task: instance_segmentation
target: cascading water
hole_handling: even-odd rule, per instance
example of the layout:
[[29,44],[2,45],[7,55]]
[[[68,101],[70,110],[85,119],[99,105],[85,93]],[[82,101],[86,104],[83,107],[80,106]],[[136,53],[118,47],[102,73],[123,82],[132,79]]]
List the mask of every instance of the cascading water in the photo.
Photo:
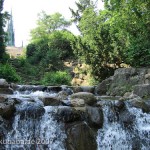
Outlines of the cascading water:
[[113,120],[114,121],[110,121],[110,116],[109,116],[111,112],[110,110],[110,106],[108,105],[103,106],[104,120],[103,128],[98,130],[97,142],[98,146],[98,150],[150,150],[150,114],[144,113],[141,110],[134,107],[129,107],[127,103],[126,102],[126,107],[128,112],[132,115],[135,116],[133,123],[131,126],[125,127],[119,119],[116,119],[119,117],[115,115],[113,116],[111,116],[111,120]]
[[[43,103],[39,98],[51,96],[56,96],[57,94],[49,92],[36,91],[36,92],[27,91],[25,92],[16,92],[14,96],[17,98],[18,104],[16,104],[16,112],[13,121],[11,129],[9,129],[7,134],[5,137],[5,149],[8,150],[65,150],[67,146],[66,142],[67,136],[65,133],[65,128],[63,123],[57,121],[55,117],[54,117],[57,111],[59,106],[46,106],[44,107]],[[102,105],[104,120],[103,127],[98,130],[97,137],[97,149],[100,150],[150,150],[150,114],[146,113],[143,113],[141,109],[138,109],[134,107],[130,106],[128,102],[125,102],[123,107],[120,109],[120,113],[114,106],[115,104],[115,100],[104,100],[104,105]],[[74,126],[70,133],[74,134],[78,137],[83,137],[75,133],[79,132],[74,129],[80,130]],[[67,114],[67,122],[69,117],[75,117],[74,114],[68,113]],[[85,141],[85,139],[80,138]],[[67,109],[64,110],[67,111]],[[69,116],[68,115],[73,115]]]
[[[63,129],[63,124],[59,123],[54,119],[53,115],[56,111],[56,107],[48,106],[43,107],[43,106],[42,102],[38,100],[38,96],[41,96],[45,93],[39,92],[35,92],[37,93],[30,93],[30,97],[34,98],[33,100],[29,100],[29,93],[25,95],[26,94],[21,94],[17,93],[17,96],[22,102],[16,106],[16,114],[13,122],[11,131],[9,131],[6,137],[6,144],[5,148],[8,150],[18,150],[22,149],[29,150],[33,149],[40,150],[44,149],[51,150],[64,150],[65,146],[64,142],[66,138],[66,137],[65,133]],[[19,98],[22,97],[24,98]]]
[[133,114],[135,114],[136,117],[135,122],[135,126],[134,130],[137,130],[139,137],[140,140],[139,141],[141,144],[141,148],[139,149],[143,150],[147,150],[150,149],[150,114],[144,113],[143,114],[142,110],[135,108],[134,107],[130,108],[128,107],[130,112]]
[[109,108],[110,110],[109,106],[105,106],[103,109],[104,117],[104,121],[103,128],[98,130],[97,142],[98,144],[98,150],[122,150],[120,149],[125,150],[130,149],[130,143],[129,145],[128,141],[125,131],[118,122],[109,122],[108,118],[109,112]]

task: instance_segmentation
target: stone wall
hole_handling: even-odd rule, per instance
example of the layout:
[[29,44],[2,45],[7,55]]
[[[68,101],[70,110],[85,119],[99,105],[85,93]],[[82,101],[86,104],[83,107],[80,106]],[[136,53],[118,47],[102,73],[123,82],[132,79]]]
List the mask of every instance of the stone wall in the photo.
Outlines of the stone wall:
[[96,92],[99,96],[100,95],[122,96],[127,92],[133,92],[133,93],[142,97],[145,97],[150,96],[150,68],[120,68],[115,71],[114,76],[112,76],[106,79],[99,84],[96,88]]

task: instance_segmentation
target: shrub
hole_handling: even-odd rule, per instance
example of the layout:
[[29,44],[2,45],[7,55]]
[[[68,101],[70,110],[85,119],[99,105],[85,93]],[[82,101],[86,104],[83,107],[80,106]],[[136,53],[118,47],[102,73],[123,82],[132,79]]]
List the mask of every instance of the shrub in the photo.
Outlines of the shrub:
[[27,58],[28,58],[34,55],[34,54],[36,50],[36,45],[31,43],[32,44],[27,45],[26,50],[26,54]]
[[6,63],[10,58],[9,54],[5,53],[4,53],[2,57],[1,63],[2,61],[2,63]]
[[60,85],[65,84],[66,85],[70,85],[71,80],[71,76],[66,72],[62,71],[58,71],[56,72],[48,72],[45,74],[43,79],[42,80],[42,84],[47,85]]
[[16,71],[12,66],[8,64],[3,64],[5,65],[0,64],[0,78],[4,78],[5,79],[9,82],[16,82],[21,80],[20,76],[16,73]]

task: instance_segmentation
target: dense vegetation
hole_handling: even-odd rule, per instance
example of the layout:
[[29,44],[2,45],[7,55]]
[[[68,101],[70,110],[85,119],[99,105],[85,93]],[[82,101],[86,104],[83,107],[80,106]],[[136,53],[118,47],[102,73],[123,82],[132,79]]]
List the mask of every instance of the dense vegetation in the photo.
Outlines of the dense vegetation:
[[[92,70],[91,73],[96,80],[99,81],[113,74],[113,72],[116,68],[121,67],[122,63],[135,67],[150,67],[150,1],[148,0],[110,0],[103,0],[104,4],[104,9],[100,10],[96,7],[98,6],[96,2],[91,0],[79,0],[76,4],[77,10],[70,9],[70,13],[72,13],[72,20],[70,21],[66,20],[59,12],[52,15],[47,15],[44,11],[40,13],[37,23],[37,27],[31,31],[31,41],[26,50],[26,58],[19,59],[20,65],[17,67],[22,69],[23,74],[38,76],[37,80],[44,84],[69,84],[70,78],[68,73],[66,73],[66,69],[62,63],[67,59],[72,59],[76,60],[78,59],[84,63],[89,64]],[[2,14],[3,0],[1,0],[0,4],[0,59],[2,63],[4,61],[5,47],[5,34],[3,28],[5,24],[6,15]],[[81,34],[77,37],[67,30],[67,27],[73,23],[75,23]],[[63,79],[66,82],[64,83],[59,79],[67,75],[69,80]]]
[[6,63],[6,64],[1,65],[0,63],[0,78],[4,78],[8,81],[15,82],[20,81],[20,78],[15,69],[16,68],[14,68],[10,65]]
[[15,69],[10,65],[7,62],[7,61],[9,58],[8,54],[6,54],[5,49],[7,36],[5,35],[8,35],[4,32],[4,28],[6,24],[6,20],[10,17],[9,16],[7,12],[3,12],[3,6],[4,0],[0,0],[0,78],[4,78],[8,80],[6,81],[11,81],[15,82],[20,80],[20,78],[17,74]]
[[9,17],[9,16],[7,12],[3,13],[3,6],[4,0],[0,0],[0,63],[6,62],[8,58],[8,56],[5,52],[5,42],[7,37],[6,36],[6,32],[5,34],[4,29],[6,22],[6,21]]
[[116,0],[104,0],[104,10],[97,10],[96,5],[93,4],[91,0],[81,0],[75,5],[79,8],[75,11],[71,9],[71,11],[74,17],[73,21],[77,23],[77,26],[81,32],[81,36],[76,38],[76,44],[74,47],[75,52],[81,59],[81,57],[92,67],[94,76],[99,79],[104,78],[110,75],[112,68],[110,64],[114,64],[114,68],[119,67],[122,62],[126,63],[134,67],[138,67],[143,66],[145,67],[150,65],[150,27],[149,29],[150,21],[150,0],[130,0],[126,1],[124,0],[120,1]]

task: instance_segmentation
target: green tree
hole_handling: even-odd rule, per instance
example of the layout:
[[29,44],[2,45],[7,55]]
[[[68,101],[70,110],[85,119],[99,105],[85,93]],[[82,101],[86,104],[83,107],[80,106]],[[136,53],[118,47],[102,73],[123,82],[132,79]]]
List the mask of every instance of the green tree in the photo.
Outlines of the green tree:
[[[149,29],[150,21],[150,1],[145,1],[137,0],[135,3],[135,0],[126,1],[110,0],[104,0],[105,5],[105,9],[98,12],[95,9],[95,7],[86,7],[83,11],[79,11],[81,7],[75,12],[82,12],[77,19],[75,18],[78,22],[78,28],[80,29],[81,35],[80,37],[76,38],[75,42],[73,43],[73,47],[76,53],[81,58],[85,60],[85,62],[91,65],[95,77],[101,79],[111,74],[111,70],[115,69],[116,67],[120,67],[120,64],[123,62],[135,67],[142,66],[150,66],[150,27]],[[79,15],[74,13],[75,16]]]
[[76,24],[76,26],[81,33],[82,35],[82,32],[80,30],[79,23],[82,17],[84,10],[86,10],[88,8],[95,8],[96,7],[96,3],[94,4],[95,3],[91,0],[80,0],[77,2],[75,2],[77,9],[78,10],[75,10],[71,8],[69,8],[71,12],[72,16],[72,22]]
[[44,39],[40,39],[34,43],[29,44],[27,47],[27,49],[26,54],[28,59],[31,63],[36,64],[42,63],[42,65],[47,66],[51,66],[52,69],[57,68],[57,69],[61,67],[62,67],[62,60],[65,60],[63,59],[74,57],[73,51],[71,45],[71,40],[75,39],[74,38],[73,34],[68,31],[55,31],[50,34],[49,35],[48,37]]
[[67,59],[68,58],[74,57],[74,54],[72,49],[71,42],[72,41],[74,40],[74,35],[70,32],[66,30],[62,30],[60,31],[56,31],[49,35],[49,40],[48,44],[50,48],[57,49],[59,50],[60,59],[63,60]]
[[121,48],[125,49],[125,57],[124,61],[132,66],[136,67],[141,66],[149,66],[150,64],[150,36],[150,27],[149,29],[150,21],[150,1],[133,0],[127,1],[107,0],[105,0],[105,8],[109,10],[111,12],[112,16],[110,19],[111,29],[112,32],[115,29],[117,31],[115,35],[116,39],[122,42]]
[[82,35],[78,40],[78,42],[76,42],[75,50],[79,55],[79,57],[83,56],[82,57],[85,61],[85,62],[91,66],[93,71],[92,72],[96,79],[97,78],[99,80],[103,79],[113,73],[112,71],[113,69],[108,65],[110,64],[114,61],[112,57],[113,53],[113,47],[111,44],[111,36],[109,32],[110,26],[107,22],[106,20],[108,19],[109,15],[110,14],[106,11],[100,11],[99,15],[98,13],[94,11],[94,8],[87,8],[83,13],[82,17],[79,23],[79,27],[81,31]]
[[7,39],[7,35],[4,31],[4,28],[6,24],[6,22],[9,18],[9,16],[8,12],[3,12],[3,6],[4,0],[0,0],[0,62],[4,63],[5,62],[6,62],[9,57],[5,52],[5,44]]
[[3,26],[4,28],[4,15],[2,11],[3,11],[3,6],[4,0],[0,0],[0,60],[1,62],[5,52],[5,36]]
[[76,23],[79,22],[85,9],[90,7],[94,7],[93,2],[94,1],[88,0],[79,0],[79,2],[75,2],[76,6],[77,6],[77,10],[73,10],[72,8],[69,8],[72,14],[73,21],[72,19],[72,21]]
[[26,52],[26,57],[29,58],[33,56],[36,51],[36,45],[32,43],[30,44],[28,44],[26,48],[27,49]]
[[30,62],[30,63],[37,64],[41,64],[41,65],[49,68],[52,70],[60,70],[58,69],[62,68],[62,60],[66,59],[67,58],[73,57],[73,51],[71,45],[71,40],[75,39],[74,38],[73,34],[65,29],[70,23],[68,20],[67,22],[63,16],[62,18],[62,15],[58,13],[56,13],[52,15],[48,15],[44,12],[42,12],[39,16],[39,18],[37,22],[37,28],[33,29],[31,32],[31,42],[27,47],[27,57]]
[[70,21],[67,21],[60,13],[56,13],[51,15],[47,15],[43,10],[40,14],[39,12],[37,23],[37,27],[31,31],[31,40],[32,42],[36,42],[39,39],[43,38],[47,38],[48,35],[57,30],[62,30],[69,26],[70,25]]

